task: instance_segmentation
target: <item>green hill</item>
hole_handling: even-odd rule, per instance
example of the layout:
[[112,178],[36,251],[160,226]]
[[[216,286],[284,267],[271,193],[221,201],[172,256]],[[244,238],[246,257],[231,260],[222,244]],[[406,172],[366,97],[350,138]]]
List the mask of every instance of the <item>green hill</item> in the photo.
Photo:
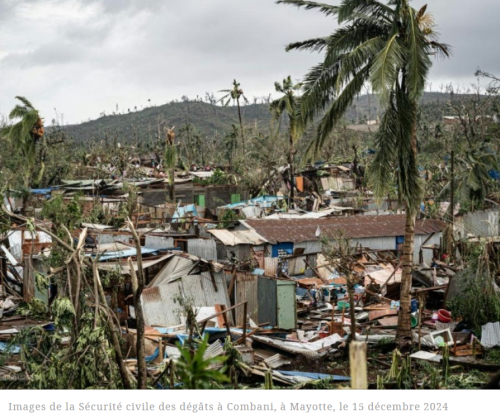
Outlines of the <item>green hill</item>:
[[[197,132],[204,136],[223,136],[230,131],[232,123],[238,125],[237,107],[224,107],[212,105],[204,102],[190,101],[188,102],[173,102],[165,105],[149,107],[140,111],[135,111],[123,114],[104,115],[97,119],[80,124],[65,126],[65,130],[76,142],[80,142],[97,139],[99,140],[116,137],[119,142],[139,141],[154,138],[158,133],[158,127],[161,131],[163,126],[175,126],[177,131],[189,122]],[[264,128],[269,125],[271,118],[268,106],[263,104],[253,104],[242,107],[242,112],[245,124]]]
[[[185,102],[173,102],[159,106],[154,106],[141,110],[122,114],[104,115],[97,119],[80,124],[65,126],[66,131],[78,143],[94,140],[112,139],[116,138],[118,142],[142,141],[154,138],[158,133],[158,128],[166,125],[170,127],[175,126],[179,131],[187,122],[191,124],[197,133],[207,137],[222,137],[230,130],[232,124],[238,124],[237,107],[222,107],[199,101],[187,101]],[[356,99],[351,108],[346,115],[347,121],[351,123],[363,123],[380,115],[380,106],[376,95],[362,95]],[[252,104],[241,107],[245,124],[252,127],[256,126],[261,130],[267,128],[271,119],[267,104]],[[448,94],[434,93],[426,93],[422,99],[422,103],[433,112],[432,120],[438,120],[441,116],[441,111],[446,101],[453,97]]]

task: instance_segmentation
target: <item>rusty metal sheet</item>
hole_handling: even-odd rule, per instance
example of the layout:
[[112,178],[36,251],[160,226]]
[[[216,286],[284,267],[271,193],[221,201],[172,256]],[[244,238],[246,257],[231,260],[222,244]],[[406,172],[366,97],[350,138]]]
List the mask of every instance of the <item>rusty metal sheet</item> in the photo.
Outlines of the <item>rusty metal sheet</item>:
[[[271,243],[290,242],[296,243],[308,241],[318,241],[316,234],[318,226],[323,236],[333,236],[341,230],[348,237],[353,239],[368,238],[403,236],[405,232],[405,224],[406,216],[401,214],[395,215],[365,216],[336,217],[317,219],[286,219],[264,220],[248,220],[243,223],[255,230],[258,234],[266,239]],[[428,219],[416,221],[415,235],[438,233],[445,229],[446,223],[439,220]]]
[[369,320],[371,321],[384,317],[388,316],[397,315],[398,313],[398,311],[396,310],[384,309],[382,310],[370,311],[369,316]]

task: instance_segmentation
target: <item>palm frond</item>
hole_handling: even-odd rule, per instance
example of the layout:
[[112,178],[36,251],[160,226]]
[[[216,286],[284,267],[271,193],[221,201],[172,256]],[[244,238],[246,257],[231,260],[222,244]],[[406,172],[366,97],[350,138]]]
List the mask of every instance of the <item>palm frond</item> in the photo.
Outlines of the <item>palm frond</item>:
[[335,125],[344,115],[346,111],[351,105],[355,97],[358,96],[367,80],[368,80],[371,67],[370,65],[366,65],[357,72],[350,81],[338,95],[327,110],[319,124],[316,138],[315,138],[308,151],[310,155],[319,151],[332,131]]
[[407,54],[407,72],[408,84],[406,85],[411,100],[418,100],[421,96],[425,88],[426,80],[432,64],[428,53],[426,40],[419,26],[413,8],[407,7],[406,24],[407,31],[406,36],[408,41]]
[[399,135],[397,111],[392,101],[390,102],[384,113],[379,129],[376,134],[375,141],[376,155],[369,167],[369,182],[378,201],[381,201],[389,192],[391,181],[391,177],[394,173],[397,158],[398,136]]
[[323,38],[317,38],[311,39],[304,41],[292,43],[286,46],[285,51],[295,50],[300,50],[298,51],[307,50],[317,52],[321,52],[328,44],[328,36]]
[[379,18],[383,18],[390,22],[390,18],[394,13],[393,9],[378,1],[374,0],[343,0],[340,7],[339,6],[338,17],[339,23],[353,19],[354,16],[362,14],[370,14]]
[[324,3],[320,3],[312,1],[292,0],[279,0],[275,2],[278,4],[282,4],[296,6],[299,8],[302,7],[307,10],[320,9],[318,10],[328,16],[332,15],[336,15],[340,7],[331,5]]
[[398,39],[398,34],[396,33],[388,40],[385,46],[374,59],[373,68],[371,75],[371,81],[374,91],[380,94],[383,101],[387,100],[391,91],[392,91],[395,83],[397,81],[400,68],[404,65],[404,50]]
[[28,108],[28,109],[35,110],[35,109],[31,103],[27,98],[20,96],[16,96],[15,99],[19,100],[22,104]]

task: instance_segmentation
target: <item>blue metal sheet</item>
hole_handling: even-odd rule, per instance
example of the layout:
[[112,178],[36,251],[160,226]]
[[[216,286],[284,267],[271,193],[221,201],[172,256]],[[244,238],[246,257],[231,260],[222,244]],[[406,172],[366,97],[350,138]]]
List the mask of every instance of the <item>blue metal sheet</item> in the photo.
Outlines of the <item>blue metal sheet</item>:
[[309,378],[315,380],[326,379],[334,381],[350,381],[351,379],[349,376],[331,375],[318,373],[314,373],[297,371],[284,371],[276,370],[280,373],[287,376],[295,376]]
[[[99,261],[104,261],[129,257],[136,256],[137,254],[137,249],[135,248],[131,248],[123,251],[111,252],[107,252],[102,255],[99,259]],[[148,254],[152,254],[157,252],[157,250],[144,247],[141,247],[141,254],[143,255]],[[85,254],[88,256],[92,256],[92,254]]]

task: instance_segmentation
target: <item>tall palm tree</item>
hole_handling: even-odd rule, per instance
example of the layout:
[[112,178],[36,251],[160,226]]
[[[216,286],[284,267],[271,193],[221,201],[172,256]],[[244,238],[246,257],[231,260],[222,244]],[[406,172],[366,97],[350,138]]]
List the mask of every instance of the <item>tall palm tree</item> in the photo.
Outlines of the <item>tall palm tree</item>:
[[240,86],[242,86],[234,79],[232,89],[222,90],[218,91],[221,93],[227,93],[219,100],[224,106],[228,106],[231,102],[236,103],[237,107],[238,114],[242,141],[243,151],[245,151],[245,141],[243,123],[242,119],[240,99],[241,99],[246,103],[248,103],[248,100],[244,94],[244,93]]
[[168,172],[169,188],[171,202],[175,203],[175,168],[177,164],[178,157],[176,144],[175,143],[175,135],[174,128],[166,128],[166,142],[164,158],[164,170]]
[[[18,120],[17,122],[0,130],[0,135],[9,139],[18,152],[23,158],[23,163],[26,167],[24,173],[24,183],[26,187],[29,187],[32,179],[32,175],[36,161],[36,150],[37,144],[44,138],[44,125],[39,113],[25,97],[15,96],[20,103],[13,108],[9,115],[9,120]],[[42,161],[40,170],[38,175],[40,179],[43,174],[44,166]]]
[[238,131],[237,126],[233,124],[232,129],[223,139],[223,145],[225,152],[224,154],[226,159],[229,163],[229,165],[233,165],[234,152],[237,147],[237,141]]
[[302,134],[303,128],[303,124],[299,109],[300,98],[296,94],[302,87],[301,83],[294,85],[290,75],[281,83],[275,82],[275,88],[276,92],[281,93],[281,97],[273,101],[270,106],[271,111],[276,118],[279,119],[286,113],[288,118],[289,152],[290,187],[291,185],[289,205],[292,205],[294,201],[294,166],[295,144]]
[[317,136],[310,149],[318,152],[335,125],[351,105],[366,83],[371,83],[374,93],[379,94],[384,112],[379,130],[376,136],[377,153],[371,168],[370,174],[375,193],[381,198],[387,192],[390,181],[389,177],[395,175],[400,201],[406,208],[405,240],[402,260],[403,270],[401,290],[401,310],[399,314],[397,336],[401,341],[411,336],[410,297],[413,257],[415,221],[422,194],[422,187],[417,167],[416,123],[418,102],[424,90],[429,71],[432,65],[431,55],[449,56],[449,46],[437,42],[432,16],[428,14],[426,5],[418,11],[410,7],[410,0],[343,0],[339,6],[299,0],[279,0],[280,3],[311,9],[317,9],[328,16],[336,17],[340,27],[332,35],[291,44],[287,49],[324,51],[324,61],[310,70],[305,79],[301,108],[303,118],[309,122],[317,115],[325,111],[319,125]]

